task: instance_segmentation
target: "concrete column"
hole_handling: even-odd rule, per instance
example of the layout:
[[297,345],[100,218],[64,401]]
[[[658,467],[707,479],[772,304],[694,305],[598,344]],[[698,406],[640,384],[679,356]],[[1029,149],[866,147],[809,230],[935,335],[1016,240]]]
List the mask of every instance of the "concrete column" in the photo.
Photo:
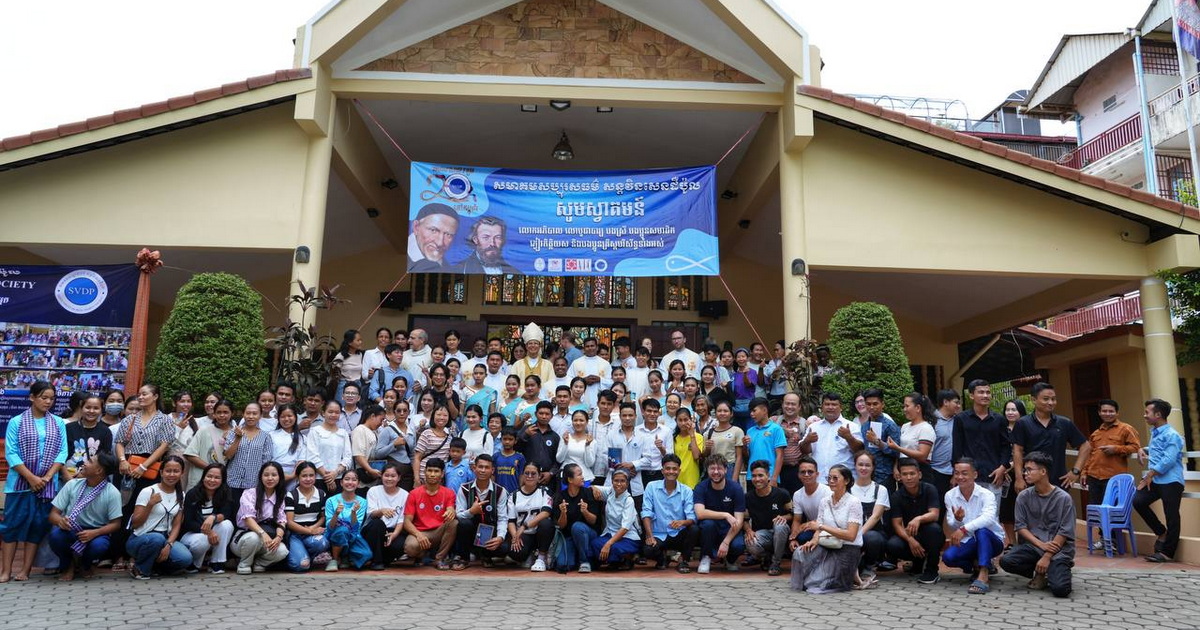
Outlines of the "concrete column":
[[[309,137],[308,150],[297,237],[297,247],[307,247],[309,252],[309,262],[297,262],[293,256],[289,295],[300,291],[298,282],[302,282],[307,288],[319,286],[323,246],[327,198],[333,146],[332,139],[326,135],[314,135]],[[292,304],[289,308],[289,318],[299,322],[303,314],[298,306]],[[310,309],[304,315],[306,325],[314,323],[316,318],[316,309]]]
[[1179,409],[1180,403],[1179,373],[1166,285],[1160,278],[1151,276],[1143,279],[1140,288],[1146,361],[1150,393],[1151,397],[1160,398],[1171,403],[1173,408],[1169,421],[1176,430],[1183,434],[1182,414]]
[[[798,152],[792,153],[781,151],[779,170],[781,209],[781,230],[783,275],[782,296],[784,319],[784,338],[787,343],[811,337],[810,290],[808,281],[806,231],[804,211],[802,154]],[[793,275],[793,263],[796,259],[804,262],[804,275]]]

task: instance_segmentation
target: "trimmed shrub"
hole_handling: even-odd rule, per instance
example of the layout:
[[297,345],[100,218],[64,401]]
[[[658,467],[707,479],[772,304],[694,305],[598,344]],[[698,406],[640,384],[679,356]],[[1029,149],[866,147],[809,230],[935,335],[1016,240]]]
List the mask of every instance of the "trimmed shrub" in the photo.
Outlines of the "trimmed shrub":
[[260,297],[242,277],[226,273],[202,273],[195,276],[180,289],[171,312],[163,327],[154,357],[147,367],[147,380],[159,386],[165,399],[179,390],[188,390],[196,401],[209,392],[218,391],[238,406],[249,402],[269,383]]
[[838,310],[830,321],[828,345],[832,360],[837,369],[823,379],[822,390],[839,392],[847,402],[846,415],[854,415],[852,400],[858,391],[871,388],[880,388],[885,394],[885,411],[900,424],[904,422],[902,413],[903,397],[913,390],[912,376],[899,331],[892,314],[886,306],[871,302],[854,302]]

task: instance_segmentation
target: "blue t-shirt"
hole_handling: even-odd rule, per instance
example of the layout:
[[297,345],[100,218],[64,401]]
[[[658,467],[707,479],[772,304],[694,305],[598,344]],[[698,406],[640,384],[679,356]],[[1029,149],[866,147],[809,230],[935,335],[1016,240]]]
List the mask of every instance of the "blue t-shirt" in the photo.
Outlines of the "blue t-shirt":
[[463,484],[475,480],[475,476],[470,465],[464,457],[457,465],[451,461],[447,461],[445,465],[443,485],[456,493]]
[[694,488],[694,503],[703,504],[706,509],[734,514],[746,511],[745,492],[739,483],[731,481],[726,481],[723,488],[719,490],[712,487],[710,479],[706,478]]
[[526,459],[522,453],[514,451],[513,455],[507,456],[500,453],[495,456],[495,480],[498,485],[504,488],[510,493],[516,492],[519,487],[520,476],[526,464]]
[[766,460],[770,465],[769,475],[773,475],[776,455],[775,448],[786,448],[785,430],[775,422],[769,422],[760,427],[757,423],[751,425],[745,432],[750,441],[748,449],[747,461]]

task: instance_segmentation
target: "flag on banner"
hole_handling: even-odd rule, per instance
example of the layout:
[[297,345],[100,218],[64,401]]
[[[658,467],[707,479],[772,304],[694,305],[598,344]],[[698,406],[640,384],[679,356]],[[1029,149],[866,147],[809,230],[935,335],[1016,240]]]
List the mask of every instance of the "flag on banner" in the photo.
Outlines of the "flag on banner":
[[1175,0],[1176,44],[1195,57],[1200,59],[1200,8],[1195,0]]

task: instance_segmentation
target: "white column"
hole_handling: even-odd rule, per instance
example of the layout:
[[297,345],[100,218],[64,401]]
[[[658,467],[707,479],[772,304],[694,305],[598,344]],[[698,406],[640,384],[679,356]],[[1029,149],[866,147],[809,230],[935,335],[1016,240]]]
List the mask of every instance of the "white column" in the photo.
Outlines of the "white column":
[[1152,276],[1142,279],[1140,288],[1146,361],[1150,395],[1155,398],[1160,398],[1172,404],[1173,409],[1169,421],[1176,430],[1183,434],[1182,413],[1178,410],[1181,402],[1178,367],[1166,285],[1160,278]]

